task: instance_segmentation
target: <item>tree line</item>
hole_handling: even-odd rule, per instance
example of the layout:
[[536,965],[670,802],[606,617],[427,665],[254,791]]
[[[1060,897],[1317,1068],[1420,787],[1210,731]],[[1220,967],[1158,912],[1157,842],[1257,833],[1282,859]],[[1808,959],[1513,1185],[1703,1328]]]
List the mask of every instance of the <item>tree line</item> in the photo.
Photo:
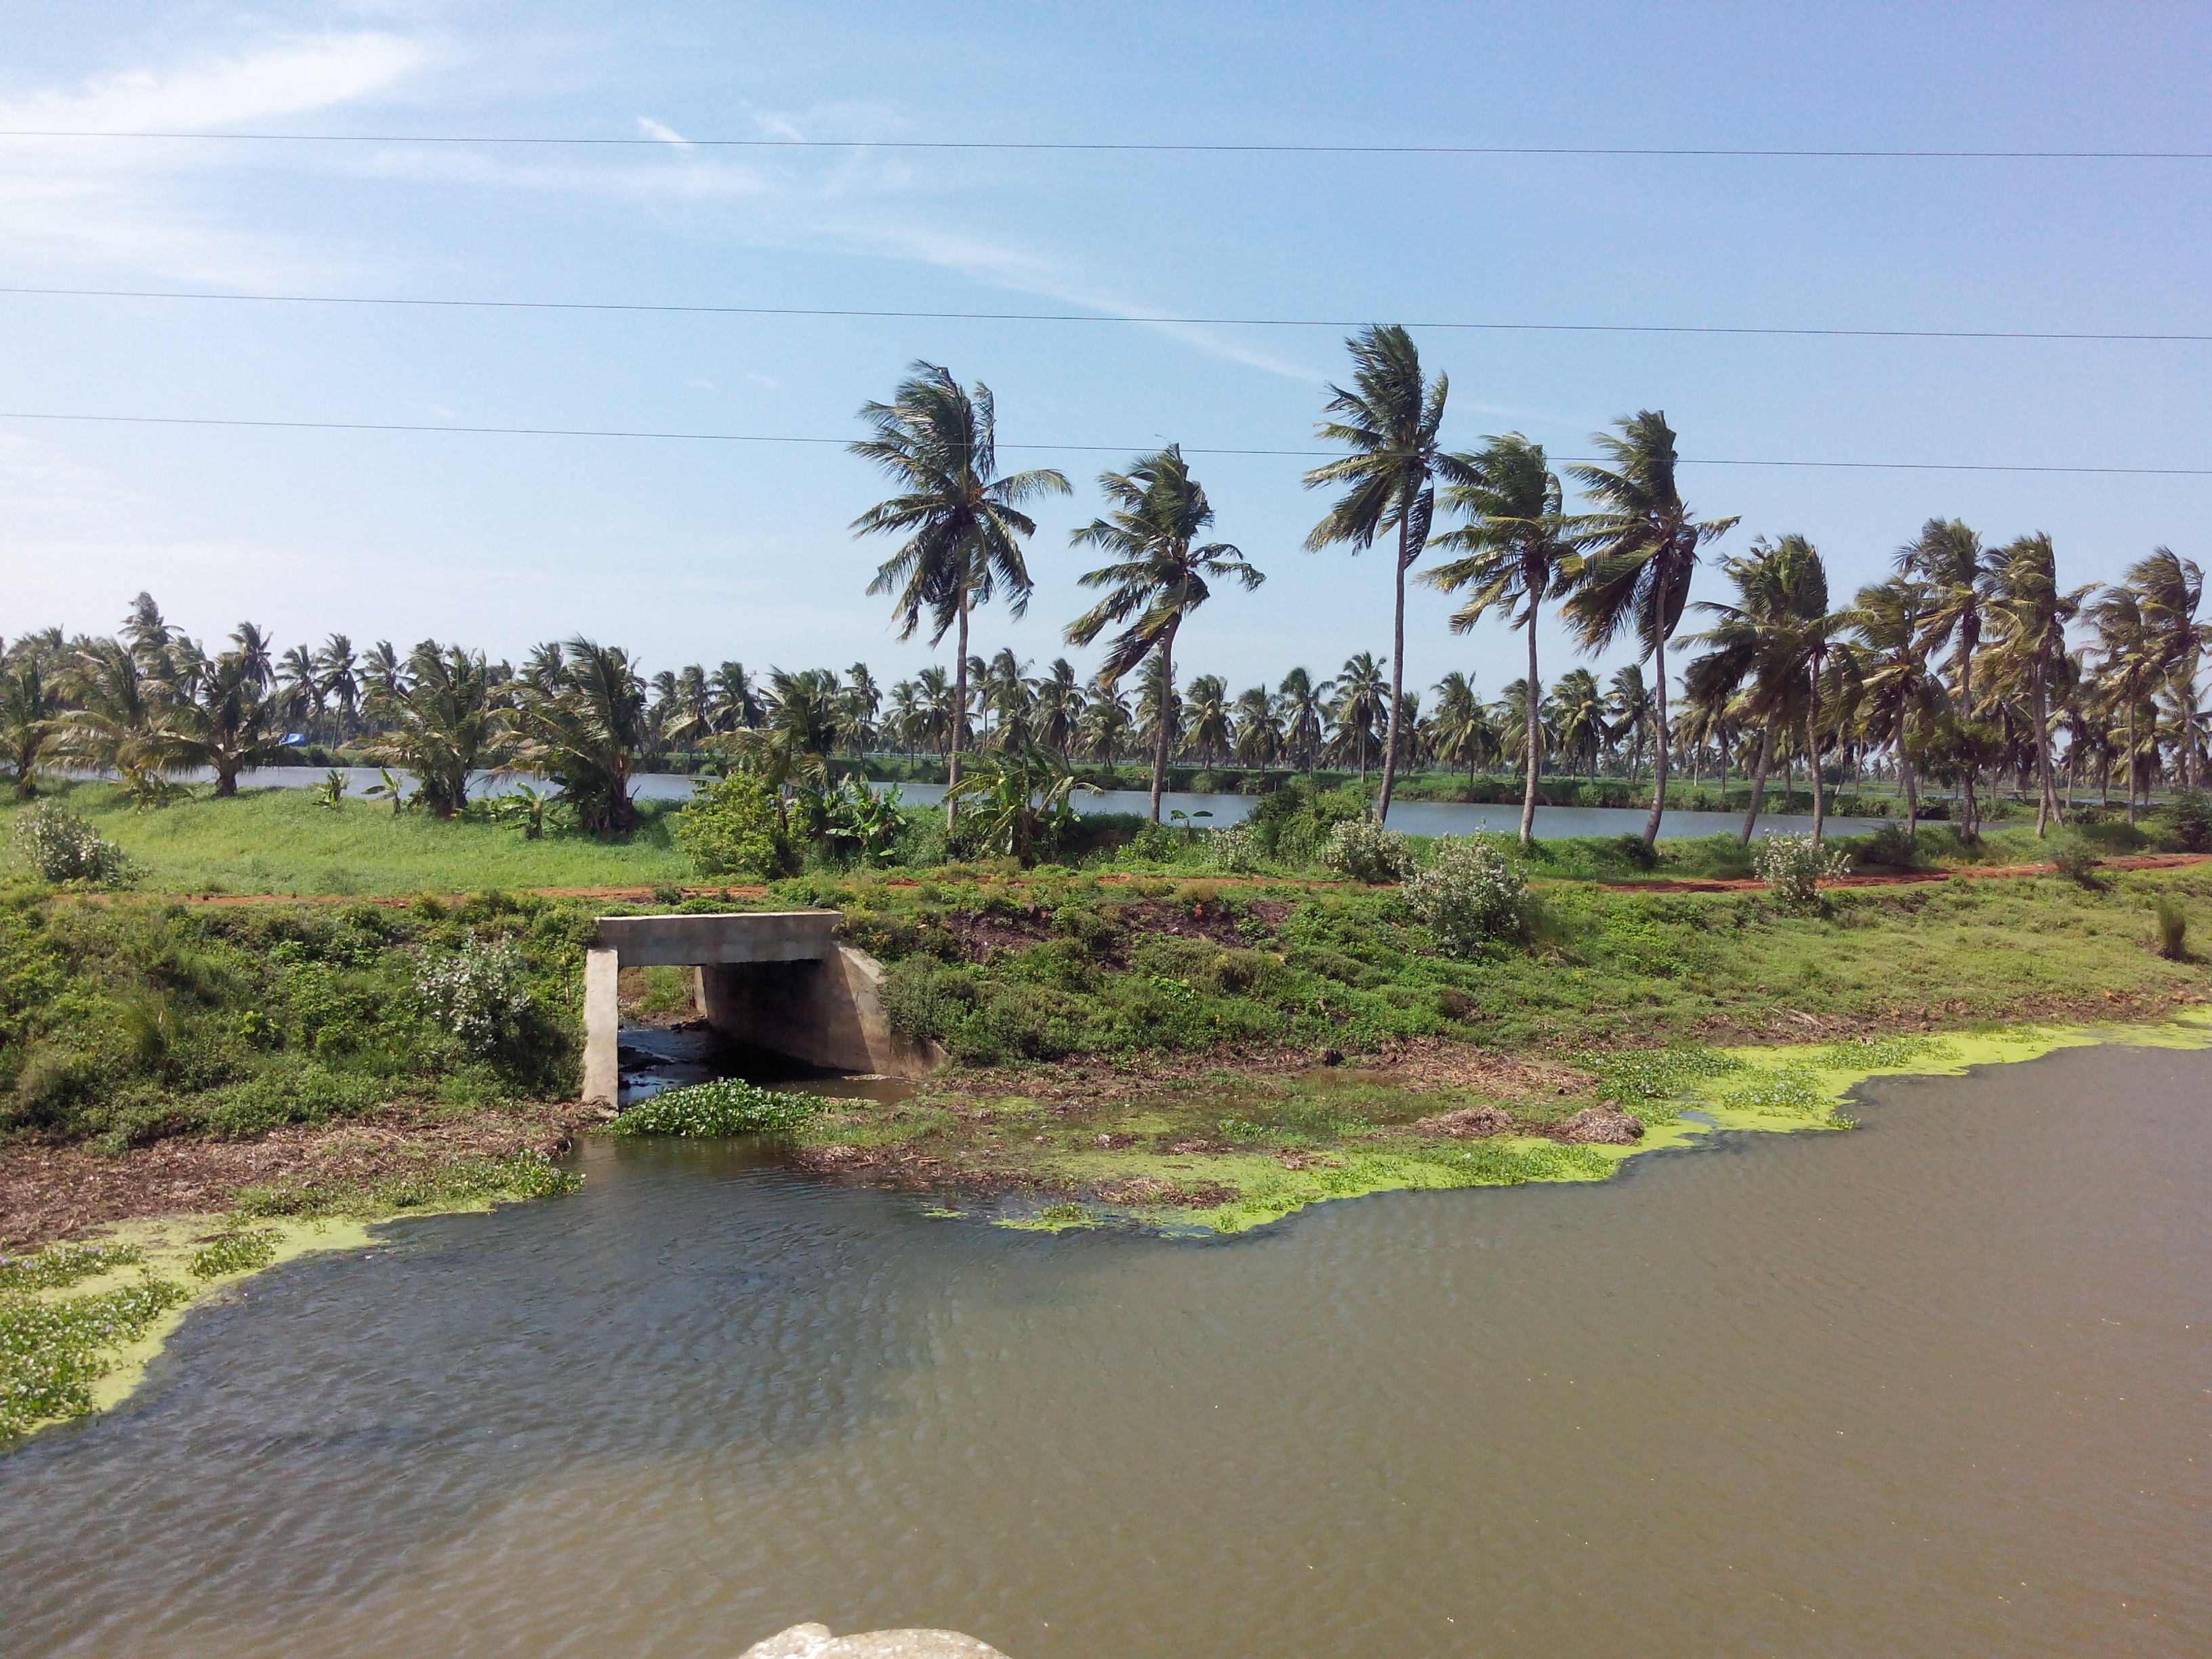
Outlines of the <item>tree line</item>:
[[[1104,648],[1087,680],[1062,656],[1038,674],[1011,650],[971,652],[974,614],[996,599],[1019,617],[1030,599],[1029,502],[1072,489],[1057,471],[998,471],[994,398],[937,365],[916,363],[887,403],[865,404],[858,453],[890,477],[896,491],[853,522],[854,535],[900,538],[868,591],[890,599],[900,637],[953,638],[952,661],[884,687],[861,661],[844,670],[690,666],[646,677],[628,651],[580,637],[535,647],[519,667],[457,644],[276,646],[250,622],[211,654],[140,594],[115,637],[27,634],[0,653],[0,738],[21,794],[57,764],[112,770],[143,800],[161,799],[178,771],[204,767],[228,796],[243,770],[292,758],[298,740],[343,744],[415,774],[420,804],[443,816],[464,805],[473,773],[500,766],[551,777],[586,830],[631,828],[630,775],[674,750],[714,751],[781,785],[848,753],[940,754],[958,802],[963,758],[979,749],[1049,777],[1048,762],[1149,755],[1156,821],[1170,762],[1379,772],[1376,815],[1386,818],[1401,769],[1515,768],[1524,781],[1521,837],[1530,838],[1544,766],[1651,775],[1650,843],[1675,762],[1749,778],[1748,836],[1775,766],[1808,768],[1820,836],[1829,778],[1853,771],[1894,776],[1912,824],[1924,781],[1957,793],[1966,836],[1978,831],[1984,783],[2008,773],[2036,790],[2039,833],[2059,820],[2079,781],[2124,775],[2130,811],[2161,781],[2195,788],[2206,775],[2200,567],[2161,546],[2108,586],[2064,587],[2048,534],[1991,545],[1960,520],[1930,520],[1895,556],[1895,574],[1837,605],[1815,544],[1789,532],[1714,560],[1729,596],[1692,599],[1706,550],[1739,521],[1698,514],[1678,490],[1676,440],[1662,411],[1643,410],[1594,437],[1601,459],[1564,469],[1580,493],[1573,508],[1541,446],[1510,432],[1462,453],[1440,447],[1449,380],[1427,374],[1405,329],[1376,325],[1352,337],[1350,386],[1331,386],[1318,433],[1348,453],[1307,473],[1305,485],[1333,495],[1306,548],[1389,549],[1395,610],[1390,653],[1356,653],[1325,678],[1302,667],[1236,693],[1219,675],[1176,676],[1182,627],[1220,586],[1249,592],[1266,579],[1235,544],[1212,538],[1214,509],[1176,444],[1098,477],[1105,509],[1071,538],[1103,560],[1079,580],[1100,597],[1064,629],[1070,645]],[[1457,597],[1454,633],[1495,618],[1524,632],[1527,672],[1486,702],[1464,673],[1445,674],[1428,705],[1403,683],[1406,583],[1430,549],[1443,556],[1417,579]],[[1535,624],[1550,605],[1585,653],[1632,640],[1638,658],[1604,684],[1579,666],[1544,688]]]

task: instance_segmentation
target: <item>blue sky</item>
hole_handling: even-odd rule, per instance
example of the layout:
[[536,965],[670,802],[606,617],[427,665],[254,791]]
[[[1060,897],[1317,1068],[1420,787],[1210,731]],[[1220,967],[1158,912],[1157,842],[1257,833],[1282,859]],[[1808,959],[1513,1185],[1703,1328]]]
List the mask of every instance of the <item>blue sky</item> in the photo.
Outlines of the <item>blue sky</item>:
[[[2212,162],[1227,155],[239,143],[0,139],[0,284],[960,311],[2211,333]],[[2212,14],[2201,6],[1113,7],[670,4],[105,4],[83,0],[0,16],[0,127],[159,131],[1295,143],[2212,150]],[[911,670],[929,659],[862,590],[885,548],[848,536],[878,481],[838,447],[97,426],[0,419],[0,628],[111,629],[141,587],[195,633],[216,638],[248,617],[278,637],[459,638],[505,654],[578,630],[630,646],[651,670],[697,659]],[[916,356],[995,388],[1006,444],[1109,445],[1103,454],[1008,449],[1007,464],[1060,465],[1079,492],[1042,513],[1028,618],[984,617],[976,643],[1047,662],[1081,601],[1067,532],[1097,509],[1095,472],[1149,447],[1308,449],[1342,331],[923,320],[706,318],[236,305],[0,295],[0,405],[22,411],[730,432],[842,439]],[[1689,457],[2203,466],[2212,346],[1473,333],[1425,330],[1424,356],[1450,375],[1453,447],[1510,428],[1577,456],[1595,428],[1640,406],[1666,410]],[[2069,580],[2106,579],[2159,542],[2204,559],[2212,479],[1698,467],[1686,471],[1692,501],[1753,534],[1804,531],[1848,592],[1930,514],[1962,515],[1994,539],[2050,530]],[[1388,562],[1299,550],[1323,502],[1300,489],[1297,458],[1201,458],[1219,526],[1270,577],[1200,616],[1179,655],[1240,685],[1389,644]],[[1492,696],[1519,672],[1517,641],[1500,627],[1451,637],[1442,597],[1414,600],[1409,682],[1464,669]]]

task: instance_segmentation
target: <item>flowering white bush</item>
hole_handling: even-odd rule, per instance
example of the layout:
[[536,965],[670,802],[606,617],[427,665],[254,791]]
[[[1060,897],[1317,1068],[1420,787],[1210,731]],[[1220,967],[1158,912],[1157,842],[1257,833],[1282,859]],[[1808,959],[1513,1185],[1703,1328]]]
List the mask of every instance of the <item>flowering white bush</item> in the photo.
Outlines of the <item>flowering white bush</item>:
[[1527,879],[1522,870],[1492,843],[1481,839],[1453,837],[1438,842],[1433,863],[1403,882],[1406,902],[1449,954],[1465,955],[1490,939],[1518,935],[1526,926]]
[[1255,832],[1248,823],[1240,823],[1210,831],[1206,848],[1212,866],[1225,873],[1249,874],[1258,870],[1261,851]]
[[507,941],[481,941],[472,934],[460,950],[448,957],[427,960],[417,969],[416,995],[424,1015],[479,1055],[489,1055],[513,1031],[531,1005],[531,995],[524,982],[526,969],[520,953]]
[[1849,855],[1838,850],[1815,844],[1809,834],[1775,834],[1767,831],[1753,857],[1753,870],[1785,908],[1805,908],[1817,903],[1819,882],[1844,875],[1849,867]]
[[52,802],[41,802],[26,811],[16,823],[15,847],[43,879],[51,882],[80,881],[104,884],[128,881],[137,874],[136,867],[120,847],[105,838],[86,820]]
[[1387,830],[1372,818],[1364,815],[1339,823],[1332,831],[1322,857],[1328,868],[1351,879],[1370,884],[1399,883],[1411,874],[1415,866],[1409,844],[1404,836]]

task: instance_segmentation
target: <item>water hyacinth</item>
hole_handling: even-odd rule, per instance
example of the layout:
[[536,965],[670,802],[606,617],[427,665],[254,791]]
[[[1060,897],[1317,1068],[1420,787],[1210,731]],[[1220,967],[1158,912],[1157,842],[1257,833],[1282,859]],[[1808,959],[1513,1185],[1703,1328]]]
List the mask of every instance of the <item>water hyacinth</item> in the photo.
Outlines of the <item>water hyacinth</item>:
[[189,1298],[190,1291],[173,1282],[150,1280],[143,1285],[52,1303],[20,1296],[0,1299],[0,1439],[21,1434],[41,1421],[82,1415],[92,1410],[91,1385],[114,1367],[114,1351],[142,1337],[162,1315]]
[[771,1091],[738,1079],[726,1079],[666,1090],[623,1110],[610,1127],[614,1133],[624,1134],[662,1134],[707,1137],[793,1131],[803,1127],[830,1105],[827,1098],[806,1094]]

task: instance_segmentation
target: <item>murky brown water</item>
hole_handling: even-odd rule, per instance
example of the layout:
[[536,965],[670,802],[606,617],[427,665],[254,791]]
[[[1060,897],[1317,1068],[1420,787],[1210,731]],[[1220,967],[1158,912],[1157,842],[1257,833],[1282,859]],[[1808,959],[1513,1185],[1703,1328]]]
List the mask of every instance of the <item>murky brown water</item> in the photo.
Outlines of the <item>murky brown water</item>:
[[0,1626],[10,1656],[723,1656],[802,1618],[843,1630],[914,1623],[969,1629],[1022,1659],[1240,1659],[1243,1656],[2176,1655],[2212,1652],[2206,1523],[2212,1450],[2212,1055],[2084,1049],[1972,1079],[1882,1085],[1857,1134],[1775,1138],[1645,1160],[1612,1185],[1388,1195],[1313,1211],[1271,1232],[1218,1245],[1091,1236],[1054,1240],[926,1219],[909,1200],[811,1185],[710,1147],[595,1144],[579,1199],[398,1227],[388,1251],[293,1265],[190,1322],[147,1392],[125,1413],[0,1459]]

